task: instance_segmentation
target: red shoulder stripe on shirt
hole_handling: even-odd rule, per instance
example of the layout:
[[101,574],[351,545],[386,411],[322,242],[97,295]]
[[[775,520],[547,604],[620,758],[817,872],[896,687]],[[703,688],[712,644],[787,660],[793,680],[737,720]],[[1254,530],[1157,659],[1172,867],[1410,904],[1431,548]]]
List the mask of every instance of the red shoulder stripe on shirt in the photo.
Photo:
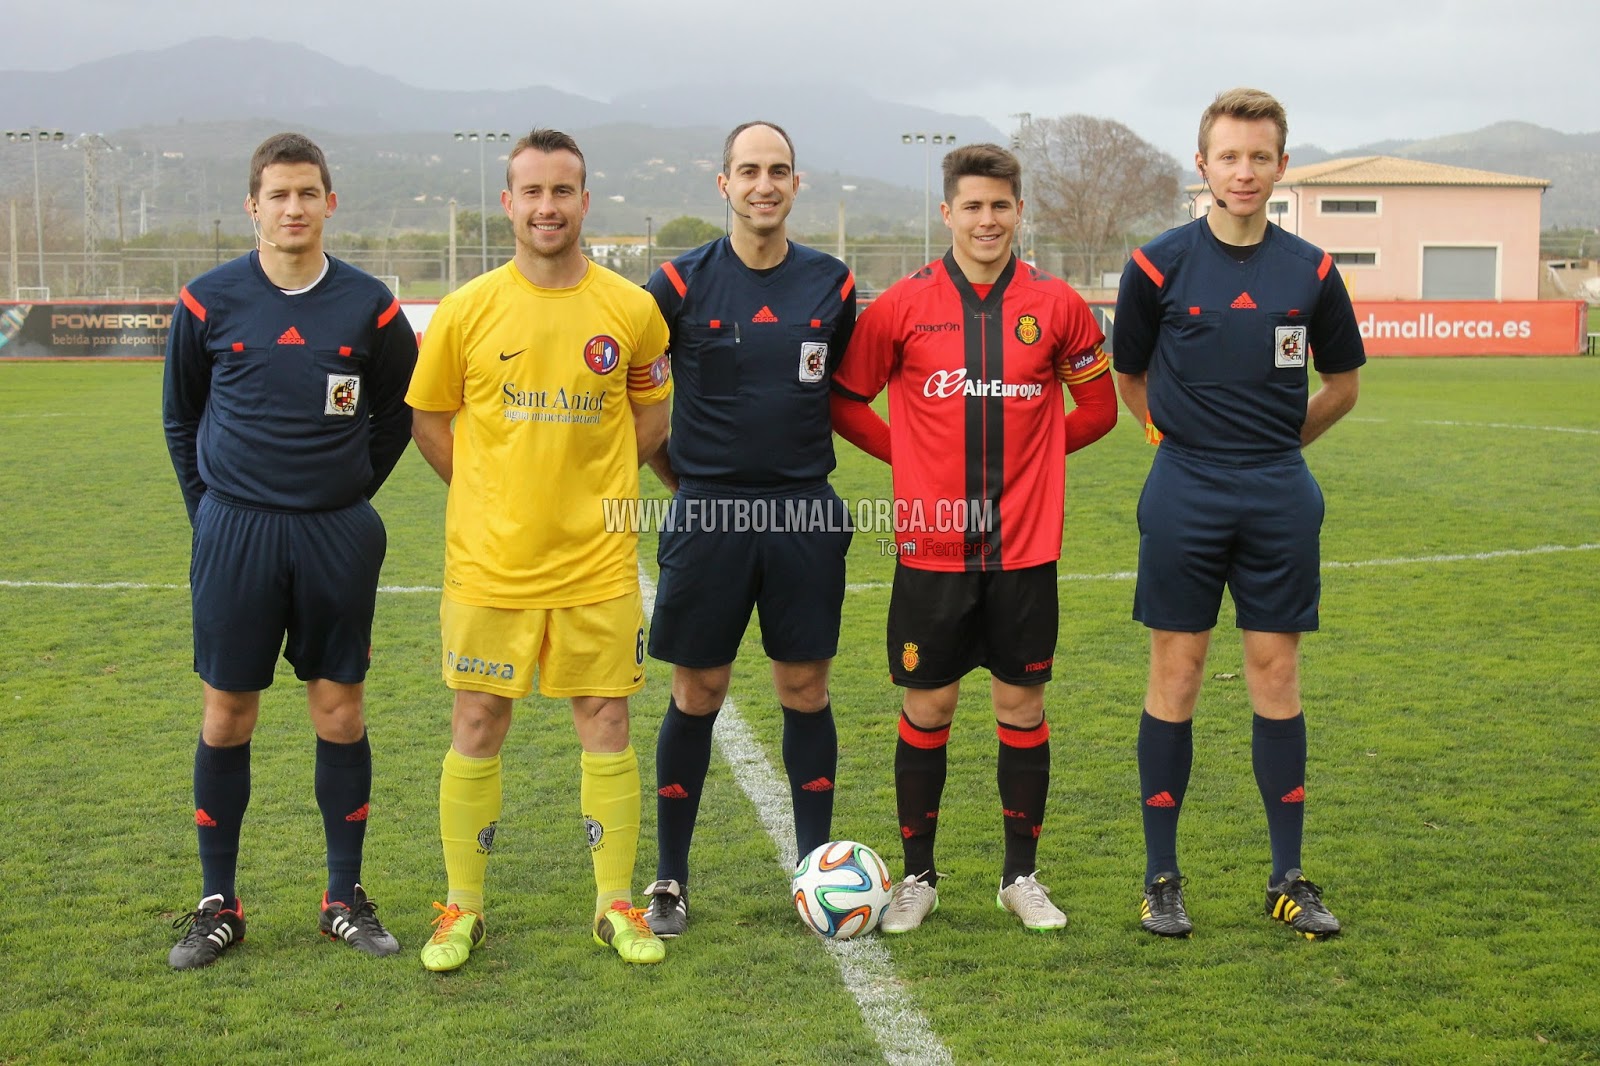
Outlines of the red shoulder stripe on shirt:
[[840,297],[842,302],[849,299],[851,294],[855,287],[855,281],[853,271],[848,271],[846,280],[840,291]]
[[1322,260],[1318,268],[1317,275],[1319,280],[1325,280],[1326,277],[1332,265],[1333,261],[1330,253],[1325,252]]
[[387,309],[377,318],[377,327],[381,329],[386,326],[396,315],[400,311],[400,306],[397,297]]
[[1153,281],[1158,288],[1164,286],[1164,275],[1150,262],[1141,249],[1135,249],[1132,254],[1133,259],[1144,273]]
[[662,271],[681,298],[686,297],[687,287],[681,276],[671,262],[664,262],[662,266]]
[[180,299],[192,314],[202,322],[206,320],[207,312],[204,306],[191,294],[187,288],[183,286],[180,290]]

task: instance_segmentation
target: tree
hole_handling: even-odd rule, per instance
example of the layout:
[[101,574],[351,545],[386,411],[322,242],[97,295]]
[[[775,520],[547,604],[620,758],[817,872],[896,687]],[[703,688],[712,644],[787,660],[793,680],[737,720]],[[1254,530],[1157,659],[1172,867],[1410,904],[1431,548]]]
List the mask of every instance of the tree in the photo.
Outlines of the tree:
[[668,249],[692,249],[724,235],[722,228],[697,217],[685,215],[668,221],[655,232],[654,243],[657,247]]
[[1029,217],[1044,230],[1055,235],[1085,255],[1085,272],[1092,281],[1104,254],[1115,247],[1120,261],[1124,239],[1131,230],[1155,221],[1164,226],[1173,214],[1179,190],[1179,162],[1115,120],[1075,114],[1032,121],[1023,127],[1017,145],[1024,164]]

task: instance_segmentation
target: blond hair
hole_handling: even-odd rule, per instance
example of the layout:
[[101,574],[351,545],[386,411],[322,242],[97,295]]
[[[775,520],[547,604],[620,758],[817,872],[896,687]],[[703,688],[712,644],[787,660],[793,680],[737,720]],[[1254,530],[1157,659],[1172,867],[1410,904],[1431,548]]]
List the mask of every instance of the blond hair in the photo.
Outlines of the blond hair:
[[1278,155],[1282,156],[1286,146],[1288,126],[1285,108],[1273,96],[1261,90],[1245,87],[1239,87],[1219,93],[1202,115],[1198,136],[1198,147],[1201,157],[1207,157],[1212,128],[1217,117],[1225,116],[1244,121],[1270,120],[1278,127]]

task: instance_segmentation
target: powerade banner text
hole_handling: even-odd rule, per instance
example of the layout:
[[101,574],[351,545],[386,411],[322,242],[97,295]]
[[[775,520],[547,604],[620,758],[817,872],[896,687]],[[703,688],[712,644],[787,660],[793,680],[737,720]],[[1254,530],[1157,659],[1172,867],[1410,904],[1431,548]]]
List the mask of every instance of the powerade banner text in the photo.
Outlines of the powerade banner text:
[[76,303],[55,302],[34,304],[0,302],[0,358],[131,357],[161,358],[164,354],[173,308],[172,302],[122,302]]

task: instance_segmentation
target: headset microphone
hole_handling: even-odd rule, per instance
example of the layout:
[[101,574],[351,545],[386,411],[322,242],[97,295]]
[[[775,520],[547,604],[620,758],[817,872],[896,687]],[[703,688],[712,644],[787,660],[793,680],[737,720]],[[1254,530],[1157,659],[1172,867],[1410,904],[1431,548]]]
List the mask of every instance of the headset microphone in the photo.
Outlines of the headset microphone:
[[259,226],[258,215],[253,211],[251,217],[254,234],[259,244],[264,244],[269,245],[275,248],[280,248],[278,244],[267,239],[262,234]]
[[1226,201],[1219,195],[1215,191],[1211,184],[1208,170],[1205,166],[1201,166],[1200,171],[1207,187],[1207,191],[1212,195],[1215,202],[1218,206],[1226,210],[1227,206]]

